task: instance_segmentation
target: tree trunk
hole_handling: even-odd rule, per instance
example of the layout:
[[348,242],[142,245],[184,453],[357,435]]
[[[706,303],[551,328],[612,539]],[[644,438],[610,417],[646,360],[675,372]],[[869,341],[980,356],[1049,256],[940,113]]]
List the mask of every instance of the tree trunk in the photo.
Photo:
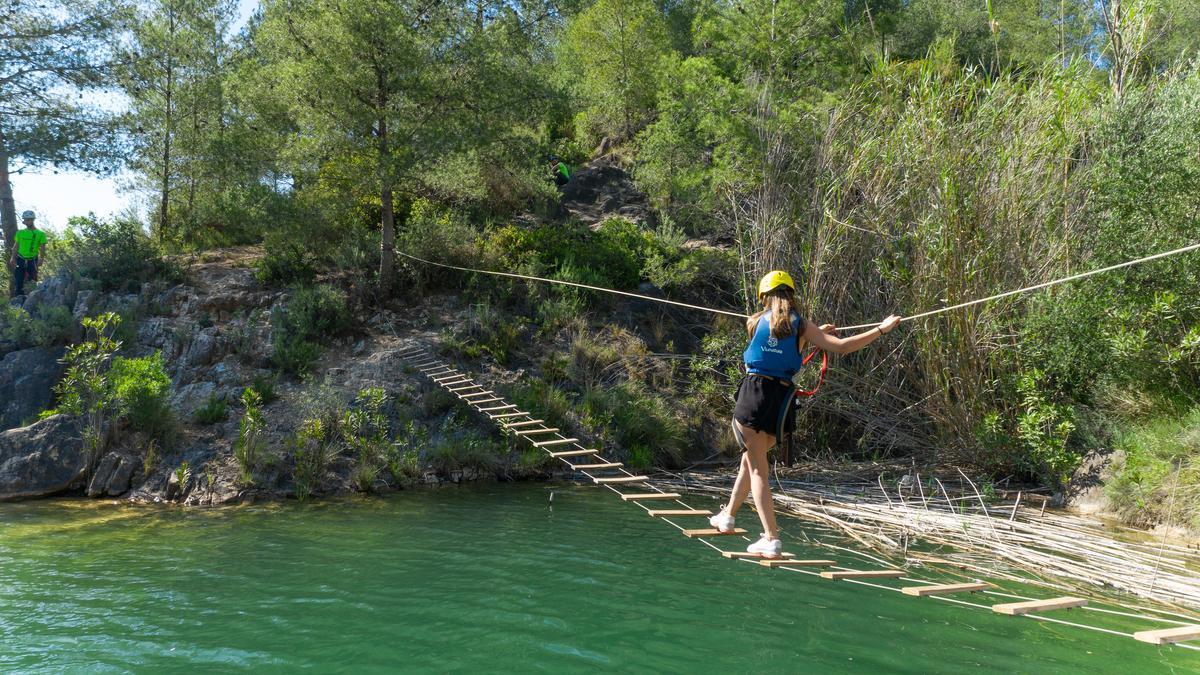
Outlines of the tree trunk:
[[[173,78],[173,61],[168,47],[165,68],[165,89],[163,147],[161,179],[160,211],[158,229],[158,242],[163,244],[169,225],[168,211],[169,207],[170,169],[173,112],[172,108]],[[169,33],[173,38],[175,30],[174,12],[168,11]]]
[[5,261],[12,245],[18,226],[11,182],[10,183],[9,165],[10,157],[6,137],[2,129],[0,129],[0,222],[3,228]]
[[378,121],[379,141],[379,157],[381,192],[381,252],[379,272],[380,289],[386,295],[391,293],[394,279],[395,251],[395,227],[393,205],[393,195],[394,187],[392,183],[390,168],[387,161],[389,150],[386,118],[382,117]]

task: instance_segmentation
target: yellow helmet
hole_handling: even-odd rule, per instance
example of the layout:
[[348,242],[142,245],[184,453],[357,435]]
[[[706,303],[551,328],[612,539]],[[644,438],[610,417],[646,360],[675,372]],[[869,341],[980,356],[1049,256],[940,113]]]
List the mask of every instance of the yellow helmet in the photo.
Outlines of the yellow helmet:
[[795,291],[795,285],[793,279],[786,271],[775,270],[767,273],[761,280],[758,287],[758,294],[760,298],[765,294],[774,289],[781,286],[786,286]]

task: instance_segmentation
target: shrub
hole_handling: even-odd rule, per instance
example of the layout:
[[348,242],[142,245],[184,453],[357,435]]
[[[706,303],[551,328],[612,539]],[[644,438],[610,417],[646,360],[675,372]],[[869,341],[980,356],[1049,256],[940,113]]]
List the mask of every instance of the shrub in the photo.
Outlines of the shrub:
[[450,416],[443,424],[436,439],[424,450],[424,463],[432,469],[442,474],[469,468],[484,472],[495,471],[499,464],[500,445],[488,435],[475,429],[464,427],[455,416]]
[[193,417],[198,424],[207,425],[215,424],[225,419],[227,415],[227,404],[225,396],[213,393],[195,412]]
[[70,309],[62,306],[56,306],[40,309],[37,318],[33,319],[30,328],[32,342],[36,345],[42,347],[49,347],[69,343],[74,327],[74,320]]
[[262,398],[254,390],[247,388],[242,395],[244,411],[239,427],[239,435],[234,447],[234,455],[239,467],[239,475],[242,482],[248,485],[253,484],[254,472],[264,458],[265,446],[264,434],[265,425],[260,408]]
[[296,498],[303,501],[320,489],[323,484],[330,465],[338,453],[336,430],[330,428],[319,418],[305,420],[298,431],[287,441],[293,460],[293,471]]
[[380,388],[369,388],[359,391],[350,410],[346,411],[342,419],[342,434],[350,451],[356,455],[356,462],[353,472],[353,479],[358,489],[365,492],[371,491],[387,459],[389,440],[389,432],[387,419],[383,409],[387,399],[384,390]]
[[297,289],[286,304],[272,312],[274,351],[272,358],[277,367],[289,374],[298,375],[307,371],[323,350],[319,341],[345,331],[350,326],[351,320],[345,294],[327,284]]
[[264,284],[287,285],[310,285],[316,277],[317,270],[315,256],[304,247],[292,241],[281,241],[274,238],[268,240],[265,255],[255,263],[255,277]]
[[104,442],[104,432],[116,413],[117,403],[110,382],[108,366],[121,345],[111,337],[120,318],[111,312],[83,319],[82,324],[87,333],[85,341],[68,348],[63,358],[66,369],[62,378],[54,389],[59,401],[58,409],[45,411],[46,415],[61,412],[83,416],[85,420],[84,433],[84,446],[89,456],[89,465],[97,459]]
[[169,403],[171,381],[165,370],[165,363],[159,351],[150,356],[137,358],[118,357],[113,359],[109,375],[113,395],[121,415],[128,420],[134,430],[143,432],[166,443],[174,433],[176,420]]
[[386,464],[389,472],[395,480],[399,481],[416,478],[420,472],[419,460],[421,451],[429,445],[429,434],[427,428],[410,420],[399,433],[395,442],[387,447]]
[[278,394],[276,390],[277,381],[275,376],[261,373],[254,376],[249,387],[258,393],[263,405],[268,405],[278,399]]
[[124,290],[129,291],[137,290],[142,282],[150,280],[182,280],[182,271],[159,255],[156,246],[136,219],[123,216],[104,221],[89,213],[88,217],[71,217],[55,253],[61,267],[98,282],[104,291]]

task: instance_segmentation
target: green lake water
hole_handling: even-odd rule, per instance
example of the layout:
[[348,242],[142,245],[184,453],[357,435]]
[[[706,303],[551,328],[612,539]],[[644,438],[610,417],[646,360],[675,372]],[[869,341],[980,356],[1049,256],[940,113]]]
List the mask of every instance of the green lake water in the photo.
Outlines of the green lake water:
[[[1200,672],[1200,652],[1146,645],[1126,638],[1048,624],[720,558],[707,548],[602,490],[561,485],[491,484],[483,486],[407,492],[375,499],[198,510],[56,501],[0,505],[0,672],[401,672],[610,672],[953,673],[970,672],[1101,673]],[[1103,626],[1125,631],[1148,627],[1135,621],[1107,619]],[[798,534],[802,525],[784,519],[784,528]],[[1074,610],[1063,618],[1094,620]]]

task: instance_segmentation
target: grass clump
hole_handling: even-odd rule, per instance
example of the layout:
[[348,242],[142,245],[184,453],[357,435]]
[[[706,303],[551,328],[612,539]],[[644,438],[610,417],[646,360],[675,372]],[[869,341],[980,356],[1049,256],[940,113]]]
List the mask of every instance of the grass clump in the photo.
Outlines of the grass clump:
[[1105,493],[1111,506],[1127,523],[1145,527],[1164,524],[1200,530],[1200,492],[1195,487],[1200,484],[1200,407],[1194,407],[1182,415],[1171,414],[1162,416],[1118,434],[1115,447],[1122,453],[1111,467],[1112,477],[1106,482]]
[[193,416],[194,420],[198,423],[204,425],[211,425],[223,421],[227,416],[228,409],[227,402],[224,396],[219,394],[214,393],[207,398],[204,404],[197,408]]
[[635,383],[626,382],[610,388],[594,387],[585,392],[580,405],[582,425],[598,437],[615,443],[628,453],[628,465],[639,468],[646,468],[653,465],[676,465],[682,459],[687,441],[685,425],[674,411],[675,406],[667,399],[645,390]]
[[265,422],[261,410],[261,398],[257,392],[248,388],[243,393],[241,398],[244,410],[239,426],[239,433],[234,448],[234,454],[239,470],[239,478],[244,484],[251,485],[254,481],[254,472],[265,458],[266,446],[265,437]]

